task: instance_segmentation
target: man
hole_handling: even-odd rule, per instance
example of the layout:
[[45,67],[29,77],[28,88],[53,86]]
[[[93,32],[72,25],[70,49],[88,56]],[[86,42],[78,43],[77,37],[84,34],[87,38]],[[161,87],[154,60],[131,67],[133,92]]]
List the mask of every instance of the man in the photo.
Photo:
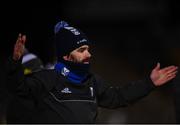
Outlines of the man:
[[[24,46],[26,41],[26,36],[19,34],[19,36],[14,47],[13,59],[9,61],[9,78],[8,86],[9,90],[15,95],[15,102],[21,102],[15,106],[12,102],[8,110],[9,110],[7,117],[7,123],[95,123],[96,118],[97,114],[97,110],[98,106],[109,108],[116,108],[128,105],[145,96],[158,86],[165,84],[176,76],[177,68],[176,66],[171,66],[160,69],[160,64],[158,63],[149,76],[143,80],[132,82],[126,86],[122,87],[114,87],[109,85],[103,80],[98,76],[90,72],[90,61],[91,55],[89,51],[91,44],[90,42],[83,32],[75,28],[70,26],[66,22],[62,21],[55,26],[55,39],[57,50],[57,63],[53,70],[42,70],[38,72],[25,76],[23,75],[20,61],[24,50]],[[23,112],[18,112],[18,107],[20,107]]]

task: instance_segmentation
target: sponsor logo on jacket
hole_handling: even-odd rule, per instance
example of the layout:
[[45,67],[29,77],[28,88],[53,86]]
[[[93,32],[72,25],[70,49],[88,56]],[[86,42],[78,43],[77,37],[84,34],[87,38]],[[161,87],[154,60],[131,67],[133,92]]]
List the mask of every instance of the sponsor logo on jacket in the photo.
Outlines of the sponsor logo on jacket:
[[67,94],[72,93],[69,89],[70,88],[63,88],[65,89],[61,90],[61,93],[69,93]]

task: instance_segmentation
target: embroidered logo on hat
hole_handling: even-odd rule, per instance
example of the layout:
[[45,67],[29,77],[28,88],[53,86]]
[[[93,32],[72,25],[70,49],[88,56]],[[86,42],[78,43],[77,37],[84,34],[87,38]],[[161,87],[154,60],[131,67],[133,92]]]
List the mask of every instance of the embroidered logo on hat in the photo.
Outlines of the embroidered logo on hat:
[[83,39],[79,41],[78,40],[77,44],[80,44],[84,42],[88,42],[87,41],[86,39]]

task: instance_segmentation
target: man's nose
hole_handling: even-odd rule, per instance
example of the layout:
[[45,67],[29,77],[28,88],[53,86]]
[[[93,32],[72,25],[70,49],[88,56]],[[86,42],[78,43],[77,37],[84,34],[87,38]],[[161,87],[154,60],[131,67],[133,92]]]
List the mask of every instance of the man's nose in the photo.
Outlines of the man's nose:
[[87,52],[87,57],[90,58],[91,56],[91,54],[88,50]]

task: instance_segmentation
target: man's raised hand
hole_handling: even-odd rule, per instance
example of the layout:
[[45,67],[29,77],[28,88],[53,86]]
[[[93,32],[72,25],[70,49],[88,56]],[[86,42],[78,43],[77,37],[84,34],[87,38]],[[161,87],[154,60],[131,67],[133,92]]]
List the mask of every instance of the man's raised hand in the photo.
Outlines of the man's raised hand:
[[26,35],[22,35],[21,33],[19,34],[14,47],[13,58],[15,61],[19,60],[22,56],[24,52],[26,39]]

